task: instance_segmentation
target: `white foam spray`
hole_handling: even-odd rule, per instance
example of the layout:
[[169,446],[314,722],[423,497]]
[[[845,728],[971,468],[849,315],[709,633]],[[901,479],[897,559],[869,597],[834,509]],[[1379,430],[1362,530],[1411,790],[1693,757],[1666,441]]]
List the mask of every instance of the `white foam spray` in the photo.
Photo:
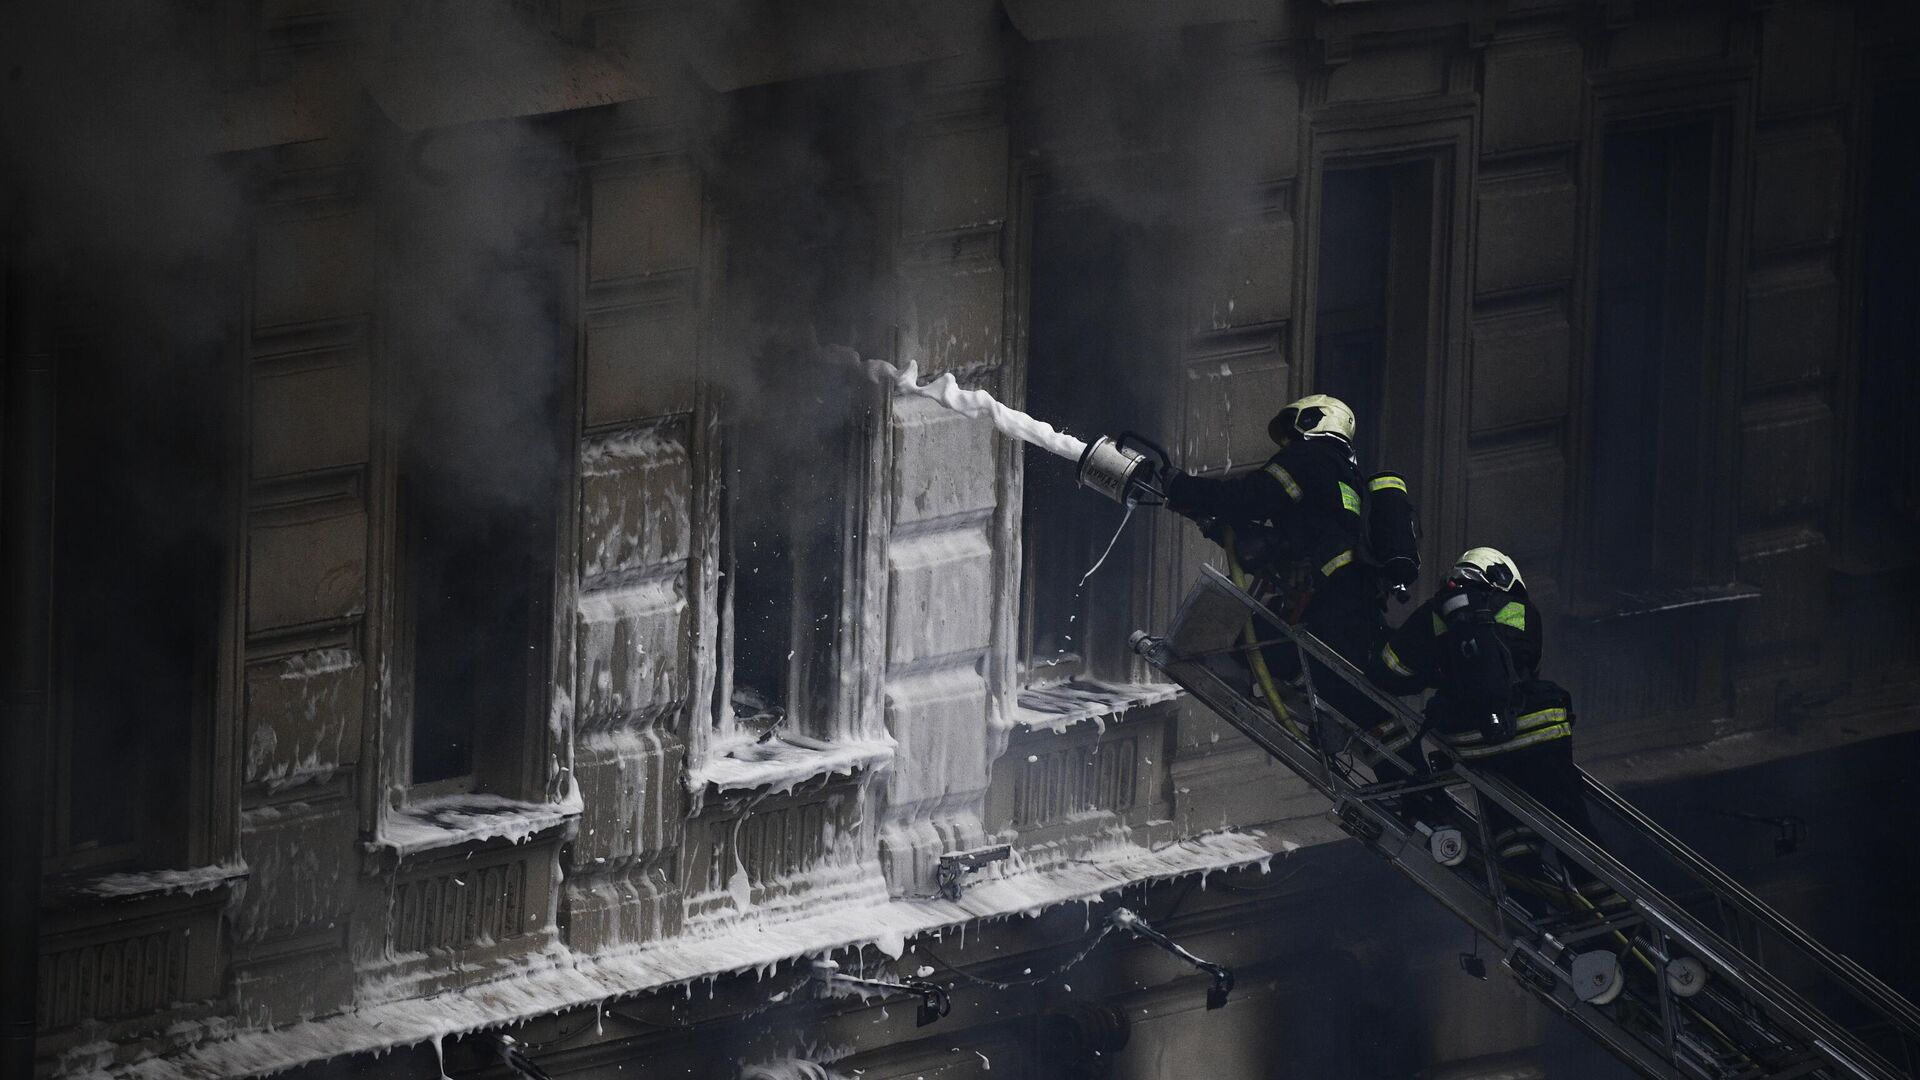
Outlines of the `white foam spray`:
[[1088,580],[1104,563],[1111,554],[1118,540],[1129,522],[1137,505],[1137,500],[1129,499],[1126,503],[1123,517],[1101,555],[1079,580],[1077,588],[1083,588]]
[[972,418],[988,420],[1003,435],[1032,444],[1075,463],[1083,456],[1087,448],[1085,442],[1023,412],[1004,405],[984,390],[960,388],[952,373],[947,373],[923,385],[918,382],[917,362],[910,362],[903,370],[883,360],[866,360],[869,371],[877,378],[892,383],[901,391],[929,398],[954,411]]

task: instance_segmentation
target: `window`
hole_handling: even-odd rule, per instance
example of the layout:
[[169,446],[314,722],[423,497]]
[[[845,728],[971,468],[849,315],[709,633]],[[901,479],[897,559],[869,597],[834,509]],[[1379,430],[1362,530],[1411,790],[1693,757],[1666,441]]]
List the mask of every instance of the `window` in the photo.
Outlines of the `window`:
[[[568,473],[565,452],[572,349],[567,320],[548,274],[509,271],[481,275],[423,298],[405,335],[403,421],[398,480],[399,580],[403,605],[401,643],[411,680],[410,780],[417,795],[485,790],[515,798],[531,786],[522,773],[529,733],[543,724],[547,711],[557,521]],[[431,315],[445,316],[444,325],[431,326]]]
[[[856,361],[895,356],[894,265],[898,191],[876,182],[898,153],[888,142],[897,129],[872,106],[880,98],[863,76],[780,84],[740,92],[732,165],[714,178],[714,208],[725,245],[721,357],[703,370],[720,415],[724,489],[722,497],[721,668],[713,710],[717,749],[739,762],[813,758],[824,743],[878,736],[877,678],[865,653],[883,634],[884,606],[867,597],[866,583],[885,573],[866,529],[886,527],[877,495],[881,391]],[[766,773],[732,768],[727,786],[751,786]],[[740,750],[765,735],[766,744]]]
[[147,341],[123,332],[103,335],[63,355],[59,371],[53,587],[55,694],[46,844],[51,872],[183,866],[193,859],[193,795],[207,777],[195,742],[211,730],[230,521],[227,386],[217,346],[170,353],[158,335]]
[[1316,333],[1312,391],[1334,395],[1353,407],[1358,423],[1356,451],[1364,470],[1392,468],[1418,476],[1423,454],[1426,373],[1429,359],[1434,163],[1428,159],[1379,166],[1329,169],[1323,175],[1317,260]]
[[[1031,259],[1031,314],[1026,411],[1088,440],[1129,430],[1153,433],[1163,425],[1161,393],[1179,350],[1168,329],[1180,326],[1180,290],[1167,287],[1165,239],[1143,225],[1123,219],[1104,203],[1061,192],[1036,199]],[[1115,539],[1125,510],[1077,487],[1075,466],[1030,446],[1026,451],[1022,512],[1024,665],[1029,684],[1089,675],[1123,681],[1131,660],[1125,644],[1134,622],[1136,545],[1147,531],[1139,520]],[[1081,581],[1113,543],[1097,576]]]
[[1905,563],[1913,557],[1912,528],[1920,518],[1920,434],[1906,417],[1920,391],[1920,366],[1913,363],[1913,342],[1920,337],[1920,314],[1911,300],[1920,292],[1920,277],[1911,254],[1920,240],[1920,208],[1912,197],[1912,178],[1920,167],[1920,154],[1907,121],[1920,106],[1920,81],[1908,80],[1879,87],[1872,98],[1868,165],[1865,249],[1861,272],[1862,316],[1857,411],[1848,494],[1852,510],[1846,542],[1858,563],[1871,566]]
[[1603,590],[1633,592],[1692,583],[1701,568],[1706,501],[1702,487],[1704,384],[1708,369],[1707,336],[1713,304],[1710,293],[1710,216],[1716,133],[1713,122],[1702,120],[1683,124],[1610,132],[1602,147],[1592,374],[1588,568],[1593,583]]
[[872,394],[858,368],[818,355],[772,352],[753,365],[760,377],[729,400],[726,530],[731,557],[723,583],[732,625],[730,719],[757,735],[773,730],[824,741],[841,735],[856,706],[841,697],[842,673],[861,663],[850,650],[858,614],[849,610],[860,574],[858,538],[873,421]]

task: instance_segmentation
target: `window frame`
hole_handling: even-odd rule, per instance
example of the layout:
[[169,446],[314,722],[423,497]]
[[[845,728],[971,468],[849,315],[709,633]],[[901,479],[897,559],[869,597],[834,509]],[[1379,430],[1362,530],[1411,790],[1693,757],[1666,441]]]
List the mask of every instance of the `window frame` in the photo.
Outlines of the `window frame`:
[[[777,737],[796,736],[824,744],[879,738],[883,728],[879,718],[880,673],[870,673],[861,660],[869,642],[884,641],[884,604],[873,603],[877,582],[883,589],[886,574],[883,538],[889,518],[883,501],[890,476],[883,461],[891,400],[886,388],[853,375],[848,380],[854,410],[839,451],[840,465],[825,485],[843,494],[838,532],[828,550],[839,553],[839,586],[833,606],[834,632],[826,653],[825,703],[816,701],[796,683],[806,671],[798,649],[794,649],[780,683],[784,719],[773,729]],[[713,441],[719,472],[718,524],[717,669],[710,722],[712,751],[721,755],[759,734],[733,712],[739,643],[736,579],[738,531],[734,479],[742,465],[737,447],[741,427],[754,419],[739,414],[726,394],[715,391]],[[802,612],[799,600],[789,596],[787,644],[795,641]],[[795,714],[823,712],[826,730],[810,730]],[[811,360],[827,373],[838,374],[824,362]],[[798,574],[789,589],[798,591]]]
[[[576,554],[572,521],[580,478],[582,325],[577,287],[581,254],[577,244],[566,238],[549,237],[534,241],[495,271],[500,275],[522,276],[554,286],[546,296],[555,306],[561,328],[554,336],[554,399],[550,414],[557,457],[549,522],[533,527],[536,547],[549,547],[529,588],[527,642],[532,650],[521,713],[508,744],[489,739],[477,720],[469,771],[420,783],[414,780],[417,621],[410,503],[406,490],[409,451],[404,411],[420,377],[416,365],[389,348],[382,378],[387,421],[375,460],[384,491],[381,522],[376,524],[385,566],[378,589],[386,619],[371,651],[385,670],[378,681],[381,740],[382,806],[389,810],[466,795],[492,795],[530,806],[551,804],[556,797],[545,763],[560,746],[550,722],[559,686],[570,686],[572,587]],[[387,309],[387,318],[407,318],[406,312]]]
[[[1326,105],[1306,124],[1307,146],[1300,168],[1297,220],[1312,223],[1295,243],[1293,313],[1281,331],[1295,379],[1287,399],[1318,390],[1315,367],[1319,322],[1319,227],[1324,215],[1324,187],[1327,172],[1427,163],[1428,210],[1426,312],[1422,393],[1414,401],[1388,397],[1387,408],[1419,433],[1384,448],[1398,460],[1360,463],[1366,471],[1389,468],[1403,472],[1412,483],[1421,521],[1423,566],[1442,566],[1469,543],[1467,513],[1467,465],[1472,455],[1468,392],[1468,341],[1474,321],[1475,285],[1471,261],[1476,246],[1474,217],[1480,195],[1477,103],[1458,99],[1401,122],[1385,122],[1369,108],[1354,104]],[[1398,459],[1417,448],[1418,459]]]
[[[1737,357],[1748,205],[1747,179],[1738,163],[1747,160],[1750,81],[1740,76],[1716,75],[1678,86],[1640,81],[1600,86],[1593,96],[1580,175],[1582,244],[1575,285],[1574,369],[1570,374],[1574,397],[1569,416],[1571,522],[1587,522],[1596,509],[1593,470],[1598,419],[1598,291],[1605,144],[1611,134],[1710,123],[1714,139],[1708,179],[1708,209],[1698,381],[1692,389],[1697,396],[1699,425],[1690,448],[1694,464],[1688,486],[1700,508],[1690,527],[1684,575],[1666,584],[1720,585],[1732,580],[1737,486],[1711,481],[1732,474],[1739,434]],[[1594,567],[1592,538],[1585,529],[1571,529],[1567,545],[1565,580],[1574,614],[1611,614],[1620,608],[1617,582],[1603,580]]]
[[[237,841],[241,756],[231,750],[238,737],[245,666],[238,642],[244,620],[248,461],[238,442],[227,437],[247,422],[244,391],[247,377],[238,326],[229,322],[202,351],[209,366],[206,383],[218,458],[218,504],[209,516],[216,532],[206,552],[218,594],[208,601],[209,639],[195,661],[183,725],[180,835],[158,841],[143,830],[127,841],[85,850],[71,847],[71,802],[74,789],[72,702],[66,687],[72,640],[59,613],[62,598],[55,591],[49,655],[49,696],[42,752],[49,778],[42,829],[42,877],[76,883],[107,873],[211,866],[231,859]],[[80,331],[60,342],[52,395],[55,414],[51,449],[56,471],[68,423],[78,423],[74,402],[63,400],[60,374],[80,368],[92,347],[113,348]],[[56,479],[52,527],[56,540],[60,528],[61,502]],[[56,544],[51,572],[57,585],[62,545]],[[74,375],[64,380],[72,394]],[[99,363],[115,362],[102,352]]]

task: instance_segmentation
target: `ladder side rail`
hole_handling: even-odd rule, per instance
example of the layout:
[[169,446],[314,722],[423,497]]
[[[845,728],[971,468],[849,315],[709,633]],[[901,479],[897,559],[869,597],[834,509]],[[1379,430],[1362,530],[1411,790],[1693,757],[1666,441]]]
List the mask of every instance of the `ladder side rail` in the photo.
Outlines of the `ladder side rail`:
[[[1702,962],[1720,969],[1759,1000],[1785,1013],[1776,1017],[1804,1038],[1832,1046],[1853,1048],[1853,1055],[1882,1069],[1861,1074],[1895,1076],[1873,1052],[1767,972],[1756,959],[1712,931],[1606,852],[1524,793],[1464,766],[1449,748],[1440,749],[1458,775],[1477,790],[1486,793],[1562,852],[1574,855],[1585,869],[1619,894],[1657,906],[1659,921],[1691,948],[1703,952]],[[1203,572],[1213,577],[1254,614],[1294,641],[1300,650],[1350,686],[1416,729],[1424,719],[1399,699],[1381,692],[1351,663],[1309,633],[1285,622],[1210,566],[1203,566]],[[1862,983],[1829,964],[1823,964],[1854,997],[1873,1008],[1873,999],[1859,992]],[[1360,727],[1334,709],[1323,706],[1325,713],[1356,734]],[[1660,828],[1637,812],[1628,821],[1637,828]],[[1718,894],[1728,892],[1711,876],[1703,883]],[[1602,800],[1609,807],[1625,804],[1616,796]],[[1796,928],[1796,939],[1812,941]],[[1717,870],[1713,877],[1732,882]],[[1681,859],[1681,869],[1692,869]]]
[[[1134,648],[1177,684],[1288,767],[1333,804],[1335,820],[1348,832],[1385,858],[1425,892],[1509,956],[1525,954],[1543,974],[1553,967],[1519,936],[1487,884],[1434,861],[1419,835],[1368,799],[1348,797],[1355,792],[1340,773],[1323,780],[1318,773],[1316,752],[1202,663],[1179,660],[1164,640],[1137,634]],[[1633,1036],[1594,1006],[1578,999],[1564,982],[1546,973],[1546,986],[1522,977],[1520,984],[1639,1072],[1653,1080],[1702,1080],[1707,1074],[1681,1067],[1670,1053],[1662,1059],[1660,1047]],[[1528,926],[1518,932],[1530,936],[1537,931]]]
[[1920,1044],[1920,1009],[1855,961],[1823,945],[1611,789],[1581,769],[1586,794],[1637,829],[1725,901],[1818,964],[1832,979],[1849,987],[1857,998],[1872,1006],[1909,1040]]
[[1302,778],[1333,805],[1337,821],[1351,833],[1350,823],[1339,814],[1342,809],[1364,815],[1374,836],[1366,842],[1411,873],[1421,887],[1484,936],[1499,941],[1497,917],[1488,898],[1430,859],[1423,842],[1412,830],[1368,801],[1350,797],[1353,790],[1343,779],[1323,780],[1317,773],[1317,757],[1301,738],[1278,727],[1267,715],[1201,665],[1179,661],[1161,641],[1141,642],[1140,653],[1178,684]]
[[1684,949],[1788,1029],[1812,1045],[1824,1047],[1832,1058],[1864,1077],[1898,1078],[1901,1074],[1847,1030],[1824,1015],[1749,956],[1717,934],[1527,794],[1498,777],[1476,773],[1455,765],[1462,778],[1493,800],[1606,885],[1623,896]]

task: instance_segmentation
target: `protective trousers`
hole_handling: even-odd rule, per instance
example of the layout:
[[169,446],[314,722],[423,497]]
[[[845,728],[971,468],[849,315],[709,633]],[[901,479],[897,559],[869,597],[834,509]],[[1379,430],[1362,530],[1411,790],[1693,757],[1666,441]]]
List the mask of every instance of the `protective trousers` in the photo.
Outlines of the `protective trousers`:
[[[1519,788],[1589,840],[1597,840],[1583,792],[1583,785],[1572,755],[1573,739],[1569,736],[1474,760],[1470,767],[1498,777]],[[1505,869],[1524,878],[1542,882],[1555,881],[1548,846],[1538,834],[1500,806],[1485,801],[1487,825],[1497,859]],[[1574,862],[1558,858],[1558,868],[1579,895],[1567,898],[1576,907],[1611,907],[1624,901]]]

